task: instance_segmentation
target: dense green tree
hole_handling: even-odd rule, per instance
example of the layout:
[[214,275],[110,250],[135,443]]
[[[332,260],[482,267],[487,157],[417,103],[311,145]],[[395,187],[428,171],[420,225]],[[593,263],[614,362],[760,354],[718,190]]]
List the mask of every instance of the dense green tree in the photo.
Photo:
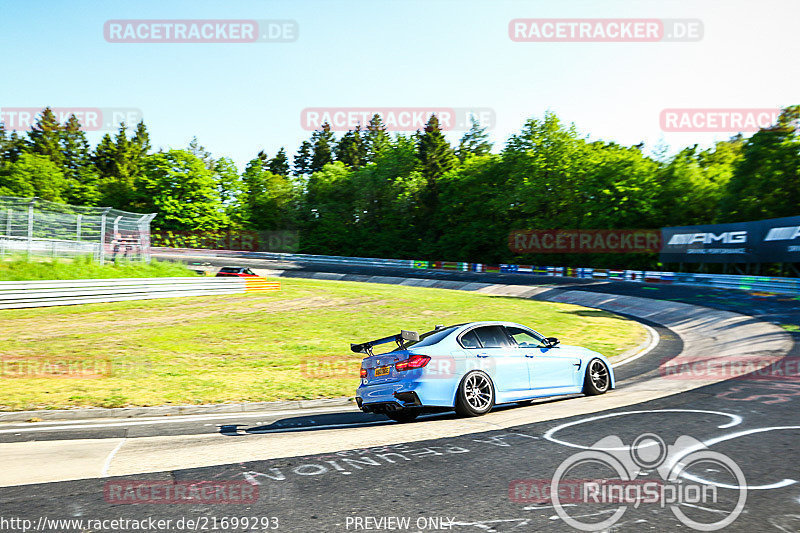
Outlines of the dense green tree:
[[381,154],[390,144],[390,137],[380,115],[375,113],[367,125],[364,137],[364,151],[365,155],[364,160],[368,163],[376,161]]
[[433,114],[428,121],[422,133],[418,134],[418,154],[421,164],[421,172],[428,182],[429,189],[434,189],[437,181],[443,174],[456,166],[458,162],[452,148],[445,138],[440,128],[438,118]]
[[340,161],[352,169],[357,169],[364,165],[366,161],[366,149],[361,135],[360,127],[345,133],[337,144],[335,151],[337,161]]
[[307,251],[313,250],[322,254],[335,254],[347,248],[352,241],[351,231],[356,221],[353,205],[353,194],[352,173],[341,161],[326,164],[322,170],[316,172],[309,177],[303,202],[300,207],[303,225],[301,233],[301,249]]
[[428,248],[435,243],[441,232],[442,228],[435,219],[439,208],[439,181],[444,174],[457,166],[458,160],[440,128],[438,118],[433,114],[428,121],[423,132],[417,132],[417,152],[420,163],[420,172],[425,180],[425,188],[420,198],[420,208],[416,222],[423,237],[424,249],[429,252]]
[[61,149],[61,135],[62,127],[55,115],[50,107],[46,107],[37,117],[28,134],[31,152],[48,157],[58,166],[63,165],[63,155]]
[[492,145],[488,140],[488,135],[486,132],[486,127],[482,127],[477,119],[473,116],[471,119],[471,125],[469,130],[461,137],[456,153],[461,163],[470,155],[480,156],[488,154],[491,151]]
[[320,171],[324,166],[333,161],[333,152],[335,148],[335,137],[329,124],[325,121],[322,125],[320,130],[314,132],[311,139],[311,143],[313,147],[313,151],[310,162],[310,171],[315,172]]
[[798,215],[800,211],[800,105],[788,107],[782,111],[776,124],[769,128],[763,129],[756,133],[744,143],[742,159],[736,167],[727,185],[725,195],[721,201],[722,218],[733,221],[741,221]]
[[295,176],[301,177],[306,176],[311,173],[311,165],[313,149],[312,143],[308,141],[304,141],[298,151],[294,158],[293,173],[294,171]]
[[268,167],[269,171],[276,175],[281,176],[288,177],[290,173],[290,168],[288,158],[285,150],[282,146],[275,156],[269,160]]
[[243,223],[247,218],[245,212],[246,207],[242,204],[246,197],[246,192],[242,178],[239,174],[235,164],[229,157],[221,157],[215,161],[211,170],[215,185],[216,190],[224,210],[228,218],[232,223],[239,224]]
[[136,189],[136,180],[141,176],[149,147],[149,141],[144,125],[138,126],[132,138],[128,138],[127,126],[123,121],[112,141],[110,134],[104,135],[95,151],[94,158],[95,165],[100,175],[98,187],[100,196],[99,202],[103,205],[124,209],[137,209],[141,206],[149,205],[148,199]]
[[63,172],[67,181],[67,189],[64,196],[67,203],[82,205],[95,205],[99,201],[98,174],[96,167],[92,163],[92,152],[85,133],[81,128],[81,124],[73,113],[64,125],[61,135],[61,150],[63,157]]
[[23,153],[15,162],[4,165],[0,170],[0,196],[37,197],[47,200],[59,202],[64,200],[63,196],[66,188],[66,180],[61,168],[48,157],[38,154]]
[[143,211],[157,212],[158,216],[153,223],[153,227],[158,230],[215,232],[227,227],[229,221],[222,204],[212,172],[207,169],[202,159],[184,150],[171,150],[150,155],[144,158],[144,171],[137,179],[136,185],[141,194],[141,206]]

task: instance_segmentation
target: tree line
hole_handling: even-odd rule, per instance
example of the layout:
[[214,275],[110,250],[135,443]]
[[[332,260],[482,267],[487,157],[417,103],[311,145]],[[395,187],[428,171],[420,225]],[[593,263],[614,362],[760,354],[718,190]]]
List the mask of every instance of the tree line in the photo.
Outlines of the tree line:
[[495,153],[485,128],[474,120],[455,147],[447,141],[434,114],[423,129],[412,134],[390,134],[377,114],[365,125],[337,136],[326,123],[298,148],[291,159],[283,147],[270,157],[262,150],[240,171],[229,157],[215,157],[194,139],[187,148],[153,151],[144,121],[131,128],[123,122],[115,134],[107,134],[92,148],[74,115],[61,125],[49,107],[43,110],[28,133],[8,132],[0,125],[0,195],[40,198],[79,205],[107,206],[130,211],[159,213],[153,222],[154,230],[209,233],[248,230],[298,230],[302,253],[485,262],[506,262],[583,266],[653,266],[654,256],[516,256],[507,246],[508,233],[520,229],[654,229],[666,226],[754,220],[800,214],[800,105],[783,109],[776,123],[748,137],[737,135],[710,148],[687,147],[670,156],[663,146],[648,154],[643,144],[628,146],[590,139],[552,113],[530,120]]

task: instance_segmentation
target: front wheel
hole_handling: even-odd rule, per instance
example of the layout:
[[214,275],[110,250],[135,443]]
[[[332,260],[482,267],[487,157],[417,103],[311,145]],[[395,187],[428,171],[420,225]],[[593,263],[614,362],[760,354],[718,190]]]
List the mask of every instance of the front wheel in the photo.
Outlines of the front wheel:
[[404,409],[405,410],[391,411],[385,413],[387,417],[395,421],[403,423],[413,421],[420,414],[418,410]]
[[482,415],[490,411],[494,404],[494,391],[492,382],[488,375],[481,371],[471,371],[462,380],[458,388],[455,409],[459,415],[473,417]]
[[604,394],[609,389],[610,383],[610,378],[609,371],[605,364],[600,359],[593,359],[588,365],[585,377],[583,392],[587,395],[597,395]]

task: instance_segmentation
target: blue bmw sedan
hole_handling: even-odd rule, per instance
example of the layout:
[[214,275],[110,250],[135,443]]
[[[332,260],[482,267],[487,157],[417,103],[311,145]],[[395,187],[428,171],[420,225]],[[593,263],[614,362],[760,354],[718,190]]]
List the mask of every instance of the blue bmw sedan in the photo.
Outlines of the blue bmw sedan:
[[[614,373],[609,362],[603,355],[585,348],[560,344],[557,338],[546,337],[526,326],[508,322],[474,322],[449,326],[440,326],[422,335],[409,331],[372,341],[350,345],[353,352],[365,354],[360,371],[361,383],[357,390],[356,401],[362,411],[383,414],[396,421],[411,421],[421,413],[454,409],[461,416],[479,416],[488,412],[496,405],[552,396],[582,393],[589,395],[603,394],[614,387]],[[395,342],[396,348],[383,354],[373,354],[373,346]]]

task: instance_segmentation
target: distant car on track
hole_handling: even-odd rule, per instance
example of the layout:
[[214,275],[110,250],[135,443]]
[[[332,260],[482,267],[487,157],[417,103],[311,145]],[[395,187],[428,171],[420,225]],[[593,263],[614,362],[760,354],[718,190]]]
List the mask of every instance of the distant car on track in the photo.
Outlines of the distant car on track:
[[217,272],[216,277],[258,277],[253,271],[248,268],[242,267],[223,267]]
[[[356,401],[362,411],[383,414],[396,421],[411,421],[423,412],[454,410],[462,416],[478,416],[489,412],[494,405],[531,400],[535,398],[581,393],[592,395],[602,394],[615,386],[613,370],[609,362],[603,355],[582,347],[561,345],[556,338],[546,337],[526,326],[508,322],[474,322],[449,326],[440,326],[422,335],[410,331],[364,343],[350,345],[353,352],[366,354],[360,369],[361,383],[357,390]],[[371,351],[375,345],[397,342],[397,349],[376,356]]]

